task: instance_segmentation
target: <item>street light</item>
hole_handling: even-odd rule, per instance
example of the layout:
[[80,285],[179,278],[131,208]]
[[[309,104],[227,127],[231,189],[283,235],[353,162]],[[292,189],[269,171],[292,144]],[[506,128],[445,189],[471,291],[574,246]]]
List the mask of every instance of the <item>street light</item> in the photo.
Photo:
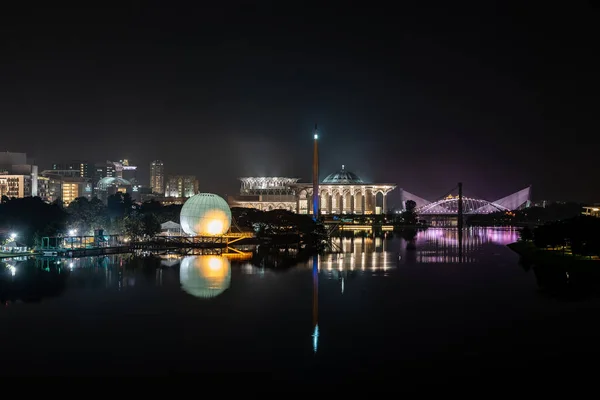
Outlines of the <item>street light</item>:
[[12,240],[16,239],[17,235],[16,233],[11,233],[10,236],[11,240]]
[[76,235],[77,231],[76,229],[71,229],[69,232],[69,236],[73,236]]

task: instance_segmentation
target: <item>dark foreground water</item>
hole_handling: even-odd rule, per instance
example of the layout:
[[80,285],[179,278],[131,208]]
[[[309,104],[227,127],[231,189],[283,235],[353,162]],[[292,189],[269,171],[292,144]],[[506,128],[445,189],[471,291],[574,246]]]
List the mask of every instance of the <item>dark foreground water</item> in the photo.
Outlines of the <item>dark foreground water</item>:
[[585,366],[598,356],[600,302],[590,297],[574,300],[548,294],[538,288],[535,273],[520,266],[518,256],[504,245],[518,239],[516,230],[480,228],[466,231],[460,247],[456,231],[436,228],[420,233],[411,251],[404,240],[396,237],[343,239],[337,243],[344,253],[318,256],[292,267],[283,259],[270,257],[253,263],[209,255],[136,259],[128,255],[79,259],[11,261],[0,264],[2,307],[0,311],[0,342],[2,374],[73,375],[163,374],[261,372],[271,377],[303,380],[316,376],[341,382],[393,376],[406,377],[415,374],[443,376],[472,375],[500,368],[515,374],[549,368],[557,371]]

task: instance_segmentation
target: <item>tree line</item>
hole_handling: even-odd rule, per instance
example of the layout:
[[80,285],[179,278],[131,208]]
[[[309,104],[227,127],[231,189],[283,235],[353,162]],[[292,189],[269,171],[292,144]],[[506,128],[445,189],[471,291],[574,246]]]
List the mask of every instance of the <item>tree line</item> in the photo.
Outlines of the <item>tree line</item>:
[[559,249],[565,252],[570,250],[572,254],[582,256],[600,256],[600,219],[593,217],[580,215],[576,217],[560,221],[551,222],[537,227],[533,230],[527,227],[521,231],[521,240],[531,242],[537,247],[543,249]]
[[10,198],[3,196],[0,201],[0,236],[8,237],[11,233],[17,233],[17,242],[30,246],[39,245],[43,236],[52,236],[67,235],[71,232],[76,231],[76,235],[93,235],[95,230],[102,229],[105,234],[126,234],[134,240],[155,235],[160,232],[160,224],[170,220],[179,223],[179,217],[181,205],[162,206],[159,202],[151,201],[140,204],[135,203],[129,194],[124,194],[119,192],[108,197],[106,204],[96,197],[90,200],[84,197],[77,198],[64,208],[59,200],[48,205],[38,197]]

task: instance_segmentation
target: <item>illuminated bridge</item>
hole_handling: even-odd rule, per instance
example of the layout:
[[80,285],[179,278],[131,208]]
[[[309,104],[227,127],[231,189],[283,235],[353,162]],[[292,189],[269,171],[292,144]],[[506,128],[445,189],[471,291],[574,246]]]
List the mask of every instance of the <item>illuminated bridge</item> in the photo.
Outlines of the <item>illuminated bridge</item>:
[[[531,187],[528,187],[510,195],[494,201],[490,201],[467,196],[463,196],[463,213],[466,215],[475,215],[488,214],[496,212],[507,212],[530,206],[530,199]],[[419,215],[426,216],[437,216],[458,215],[458,196],[450,194],[441,199],[434,202],[429,201],[402,190],[402,196],[403,206],[407,200],[413,200],[417,205],[416,211]]]

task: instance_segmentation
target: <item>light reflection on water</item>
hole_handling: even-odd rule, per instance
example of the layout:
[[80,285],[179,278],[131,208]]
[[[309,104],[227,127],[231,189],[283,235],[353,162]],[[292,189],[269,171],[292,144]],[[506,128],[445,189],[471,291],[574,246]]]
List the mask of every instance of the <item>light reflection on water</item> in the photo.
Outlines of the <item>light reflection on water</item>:
[[329,270],[334,269],[381,270],[386,271],[391,267],[401,264],[430,263],[471,263],[479,261],[478,255],[483,247],[490,245],[499,245],[504,246],[518,240],[518,228],[494,228],[474,227],[463,230],[462,238],[460,242],[458,229],[442,228],[431,228],[418,232],[414,241],[414,249],[407,249],[408,242],[404,239],[394,240],[379,237],[353,238],[337,238],[333,240],[334,244],[343,251],[343,256],[337,255],[326,255],[321,258],[325,265],[321,267]]
[[[433,345],[440,352],[447,351],[447,337],[465,344],[463,331],[480,332],[483,338],[496,321],[498,310],[503,307],[510,323],[515,312],[527,309],[513,299],[532,299],[532,278],[522,274],[511,251],[500,247],[517,240],[517,229],[466,228],[460,245],[456,230],[435,228],[417,233],[413,250],[407,249],[408,242],[398,236],[334,239],[342,252],[307,257],[291,268],[288,263],[265,264],[256,259],[243,261],[211,254],[187,256],[168,254],[142,258],[128,255],[55,260],[48,258],[0,263],[0,294],[7,307],[19,302],[37,302],[27,312],[40,311],[24,325],[16,322],[25,315],[18,305],[0,315],[14,329],[3,336],[19,336],[18,329],[53,331],[47,326],[48,315],[70,325],[54,329],[53,342],[65,349],[66,365],[81,367],[83,361],[66,357],[86,352],[70,350],[72,337],[101,338],[124,354],[129,354],[119,342],[125,331],[140,342],[137,368],[157,368],[157,364],[142,357],[157,339],[168,344],[156,359],[177,365],[185,362],[181,354],[189,354],[190,369],[221,363],[240,368],[240,359],[247,360],[251,368],[262,362],[267,368],[303,365],[321,357],[331,361],[326,371],[351,365],[357,353],[366,360],[408,357],[408,353],[430,352]],[[106,354],[105,362],[113,368],[123,361],[108,351],[97,351],[97,358]],[[26,357],[19,353],[15,359],[30,360],[34,350]],[[445,265],[461,261],[466,264],[459,268]],[[471,315],[476,315],[476,323],[469,325]],[[427,338],[423,346],[417,345],[423,337]],[[481,312],[492,306],[494,313]],[[470,303],[466,298],[479,299]]]
[[[18,281],[22,279],[39,279],[38,275],[31,273],[31,268],[43,271],[53,271],[54,275],[64,277],[67,284],[56,288],[102,288],[120,291],[133,289],[143,278],[144,285],[151,281],[156,286],[178,284],[183,291],[198,298],[211,298],[223,295],[231,285],[232,275],[253,275],[259,278],[273,270],[277,270],[281,263],[273,262],[265,267],[265,262],[249,261],[241,262],[217,255],[202,255],[184,256],[175,254],[161,255],[141,259],[128,254],[99,257],[86,257],[71,259],[40,258],[27,260],[3,260],[0,272],[3,281]],[[468,228],[463,231],[461,246],[457,229],[431,228],[417,233],[413,249],[407,249],[408,242],[404,239],[389,235],[385,237],[375,237],[333,238],[333,243],[340,251],[309,258],[299,262],[294,268],[313,269],[316,260],[318,264],[318,272],[323,278],[340,280],[340,291],[344,290],[344,278],[358,274],[367,274],[386,277],[396,268],[424,263],[474,263],[490,252],[485,246],[504,245],[518,240],[518,230],[507,228]],[[6,297],[10,284],[2,284],[2,296]],[[28,270],[28,276],[21,276]],[[17,295],[13,291],[9,297]]]

